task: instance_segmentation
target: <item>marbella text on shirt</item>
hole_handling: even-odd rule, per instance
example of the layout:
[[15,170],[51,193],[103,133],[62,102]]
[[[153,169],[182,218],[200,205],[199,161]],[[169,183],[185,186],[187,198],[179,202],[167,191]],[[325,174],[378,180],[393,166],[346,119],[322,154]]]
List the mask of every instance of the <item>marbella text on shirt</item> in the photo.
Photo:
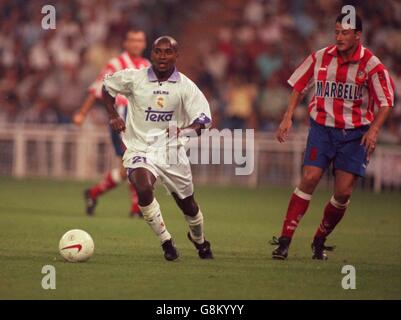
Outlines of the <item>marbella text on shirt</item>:
[[325,98],[335,98],[347,100],[361,100],[363,96],[363,86],[357,85],[353,83],[338,83],[334,81],[323,81],[317,80],[316,85],[315,96]]

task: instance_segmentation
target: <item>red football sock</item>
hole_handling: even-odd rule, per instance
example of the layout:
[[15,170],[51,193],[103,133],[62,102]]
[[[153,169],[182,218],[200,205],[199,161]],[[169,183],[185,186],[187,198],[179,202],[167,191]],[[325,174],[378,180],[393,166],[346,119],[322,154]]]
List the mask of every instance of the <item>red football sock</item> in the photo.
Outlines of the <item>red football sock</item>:
[[309,205],[311,199],[311,195],[307,194],[296,188],[294,192],[291,197],[284,222],[281,235],[287,237],[292,238],[293,235],[297,227],[299,222],[302,218],[306,212]]
[[321,237],[326,238],[334,229],[343,217],[347,208],[348,203],[344,204],[337,202],[333,196],[326,206],[324,211],[324,215],[322,220],[316,232],[315,237]]
[[130,183],[128,184],[130,189],[131,195],[131,213],[138,213],[141,211],[138,205],[138,196],[135,187]]
[[112,169],[98,184],[90,188],[90,193],[91,197],[96,198],[107,191],[108,191],[116,187],[120,181],[117,180],[115,174]]

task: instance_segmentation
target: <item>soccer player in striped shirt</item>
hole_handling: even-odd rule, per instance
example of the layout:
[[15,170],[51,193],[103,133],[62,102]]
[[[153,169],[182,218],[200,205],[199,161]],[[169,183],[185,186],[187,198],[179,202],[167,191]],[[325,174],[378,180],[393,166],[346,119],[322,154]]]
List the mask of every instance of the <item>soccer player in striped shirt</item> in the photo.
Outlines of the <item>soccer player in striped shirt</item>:
[[[96,100],[102,100],[102,86],[105,75],[129,68],[136,69],[147,68],[151,64],[147,59],[142,57],[143,52],[146,47],[146,35],[142,30],[136,29],[132,29],[127,32],[124,44],[124,51],[121,55],[110,60],[94,82],[89,88],[89,92],[87,97],[80,109],[74,116],[74,124],[81,125],[84,121],[87,114],[93,106]],[[88,215],[93,215],[97,202],[97,198],[104,193],[113,189],[127,178],[125,170],[121,163],[120,168],[114,168],[98,183],[85,191],[84,196],[86,207],[86,211]],[[111,138],[115,153],[118,157],[122,158],[125,148],[120,136],[117,132],[110,130]],[[138,201],[136,191],[132,184],[128,184],[131,192],[131,204],[130,217],[141,217],[142,215],[138,206]],[[128,100],[122,95],[116,97],[116,107],[123,120],[126,117]]]
[[271,255],[276,259],[286,259],[292,237],[311,200],[313,193],[325,170],[332,164],[335,178],[333,195],[325,207],[323,218],[315,234],[312,245],[313,259],[327,260],[326,252],[334,248],[325,246],[326,239],[343,217],[348,206],[355,182],[358,177],[363,177],[371,154],[375,149],[378,133],[394,104],[394,85],[386,68],[370,50],[361,45],[362,21],[356,14],[353,28],[346,22],[346,15],[337,16],[335,31],[336,44],[322,49],[308,56],[295,71],[287,82],[293,87],[288,108],[276,133],[279,143],[285,141],[291,127],[294,110],[304,94],[310,87],[314,87],[314,95],[309,104],[309,111],[311,124],[304,157],[302,178],[300,183],[292,194],[285,218],[280,239],[273,238],[272,244],[278,245]]

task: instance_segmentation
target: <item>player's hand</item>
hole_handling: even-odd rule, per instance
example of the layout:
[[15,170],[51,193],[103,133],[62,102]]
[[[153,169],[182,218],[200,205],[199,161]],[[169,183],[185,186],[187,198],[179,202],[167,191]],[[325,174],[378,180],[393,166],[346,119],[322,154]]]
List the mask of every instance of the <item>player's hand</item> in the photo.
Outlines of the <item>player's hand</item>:
[[376,147],[377,138],[378,134],[378,130],[373,127],[371,127],[363,136],[360,144],[364,146],[367,153],[368,159],[369,159],[371,154],[372,154]]
[[74,114],[73,119],[73,123],[78,126],[81,126],[84,121],[86,117],[82,112],[78,112]]
[[291,118],[285,117],[284,117],[278,128],[276,132],[276,139],[281,143],[285,142],[288,136],[290,128],[292,127],[292,122]]
[[123,119],[119,116],[113,118],[111,118],[109,122],[109,124],[114,131],[118,132],[125,131],[125,123]]

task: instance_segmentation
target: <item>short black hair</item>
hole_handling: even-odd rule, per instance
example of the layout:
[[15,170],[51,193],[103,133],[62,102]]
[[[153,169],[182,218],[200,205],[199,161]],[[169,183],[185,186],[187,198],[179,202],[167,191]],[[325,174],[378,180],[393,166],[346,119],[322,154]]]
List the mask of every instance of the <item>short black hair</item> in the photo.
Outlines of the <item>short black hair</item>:
[[152,49],[160,42],[169,42],[172,48],[177,52],[178,50],[178,43],[174,38],[170,36],[165,35],[158,38],[153,42]]
[[[360,31],[361,33],[363,29],[362,22],[362,21],[359,15],[357,14],[355,14],[355,31]],[[350,14],[345,13],[341,13],[343,14],[338,15],[336,19],[336,23],[342,23],[343,19],[349,15]]]

